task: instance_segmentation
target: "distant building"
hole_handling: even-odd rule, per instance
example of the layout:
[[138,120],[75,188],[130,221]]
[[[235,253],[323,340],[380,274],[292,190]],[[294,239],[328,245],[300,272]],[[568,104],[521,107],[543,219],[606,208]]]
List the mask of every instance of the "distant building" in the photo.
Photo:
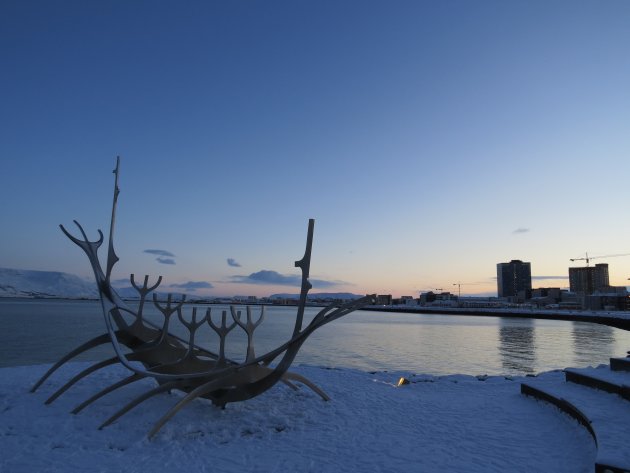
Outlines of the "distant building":
[[444,292],[437,294],[431,291],[420,294],[420,297],[418,301],[419,305],[424,306],[452,307],[457,306],[457,300],[458,298],[456,294],[452,294],[449,292]]
[[436,294],[436,300],[439,301],[455,301],[457,300],[457,296],[447,291]]
[[630,297],[626,287],[608,287],[600,291],[596,291],[592,294],[584,296],[584,308],[592,310],[617,310],[626,311],[630,310]]
[[561,299],[559,303],[559,308],[573,310],[582,308],[582,303],[579,296],[575,293],[570,291],[562,291],[561,295]]
[[393,295],[390,294],[386,295],[377,295],[376,300],[376,305],[392,305],[392,296]]
[[433,291],[429,291],[427,292],[421,293],[419,298],[420,300],[420,304],[423,305],[425,304],[434,302],[436,299],[436,295]]
[[497,263],[497,273],[498,297],[516,298],[521,290],[526,293],[530,293],[532,288],[531,279],[531,263],[519,260],[513,260],[508,263]]
[[569,268],[569,279],[571,292],[583,295],[589,295],[596,291],[600,291],[605,288],[609,287],[609,279],[608,264],[601,263],[603,264],[597,264],[593,267],[577,267]]
[[540,288],[532,289],[532,298],[550,298],[554,300],[554,302],[559,302],[561,298],[562,294],[561,288],[557,287],[542,287]]
[[392,305],[405,305],[409,306],[414,305],[418,305],[419,301],[418,299],[415,299],[411,296],[400,296],[402,297],[396,299],[392,299]]
[[488,297],[470,296],[468,297],[458,297],[458,303],[459,307],[470,308],[499,308],[505,306],[504,302],[500,302],[497,297]]
[[562,299],[563,289],[556,287],[542,287],[540,288],[532,289],[531,294],[531,299],[529,299],[529,303],[537,307],[542,308],[553,306],[557,306]]

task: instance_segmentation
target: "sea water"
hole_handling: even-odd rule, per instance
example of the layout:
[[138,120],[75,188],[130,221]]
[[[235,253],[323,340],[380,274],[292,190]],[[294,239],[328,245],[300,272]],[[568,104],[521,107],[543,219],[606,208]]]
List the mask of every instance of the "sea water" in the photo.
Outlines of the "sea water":
[[[354,368],[367,371],[399,371],[430,374],[521,375],[568,367],[598,366],[613,356],[624,356],[630,348],[630,332],[593,323],[493,317],[356,311],[315,331],[302,347],[294,362],[335,368]],[[70,350],[105,331],[105,325],[99,302],[37,299],[0,299],[0,367],[54,362]],[[295,321],[296,307],[266,306],[264,322],[254,332],[254,350],[260,356],[291,338]],[[226,355],[235,360],[244,360],[248,341],[242,329],[235,327],[227,337]],[[218,336],[205,324],[196,334],[196,343],[213,351],[218,351]],[[226,310],[228,324],[232,322],[228,306],[197,305],[197,318],[204,316],[208,308],[215,324],[220,324],[222,312]],[[100,360],[113,355],[112,346],[106,345],[91,350],[76,359],[82,360]],[[147,304],[146,316],[160,326],[164,317],[152,304]],[[171,330],[184,338],[189,338],[186,330],[173,314]],[[305,325],[320,309],[309,306],[306,310]],[[256,321],[261,310],[260,306],[252,306],[252,316]],[[190,321],[192,306],[185,306],[183,316]],[[245,319],[245,307],[238,307]]]

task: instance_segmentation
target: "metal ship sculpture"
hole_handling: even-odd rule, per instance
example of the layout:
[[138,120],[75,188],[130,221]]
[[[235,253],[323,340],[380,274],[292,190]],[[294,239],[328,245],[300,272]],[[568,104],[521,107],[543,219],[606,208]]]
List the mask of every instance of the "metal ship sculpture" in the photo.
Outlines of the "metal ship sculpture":
[[[112,357],[93,364],[77,374],[48,398],[46,404],[51,403],[80,380],[97,371],[111,365],[120,364],[128,370],[128,376],[98,392],[74,408],[72,413],[76,414],[105,395],[145,378],[155,379],[156,386],[129,402],[103,422],[100,428],[107,426],[152,396],[173,390],[179,390],[185,393],[155,424],[148,434],[150,439],[179,411],[197,398],[210,399],[215,406],[223,408],[229,403],[248,400],[262,394],[280,381],[296,390],[296,382],[305,385],[326,400],[330,399],[321,389],[304,377],[289,370],[302,344],[317,329],[373,301],[375,296],[367,296],[342,305],[331,305],[319,311],[305,327],[303,321],[308,291],[312,288],[309,277],[314,220],[309,220],[305,253],[294,265],[302,270],[301,288],[294,328],[290,339],[271,351],[257,356],[254,349],[254,332],[264,319],[264,305],[257,320],[253,319],[251,307],[247,306],[245,319],[234,306],[230,306],[230,317],[223,310],[219,321],[215,322],[208,307],[203,317],[198,317],[196,306],[188,316],[184,312],[185,297],[175,303],[169,293],[166,303],[159,303],[155,291],[163,281],[161,275],[154,284],[150,284],[148,275],[140,285],[132,273],[129,280],[139,295],[138,309],[131,309],[115,291],[110,282],[112,270],[119,259],[115,252],[113,240],[116,208],[119,192],[118,182],[120,162],[117,158],[107,258],[105,270],[101,266],[97,253],[104,240],[101,230],[97,241],[90,241],[82,226],[74,220],[82,237],[74,237],[63,225],[59,225],[64,234],[85,252],[93,269],[102,307],[106,331],[71,351],[52,366],[30,391],[35,392],[57,369],[80,354],[100,345],[111,344],[114,352]],[[237,362],[225,356],[225,348],[228,334],[237,327],[246,333],[247,341],[245,361]],[[202,328],[214,331],[220,340],[217,352],[196,344],[197,332]],[[161,326],[144,317],[144,306],[151,300],[163,318]],[[168,330],[174,315],[186,329],[188,337],[179,337]]]

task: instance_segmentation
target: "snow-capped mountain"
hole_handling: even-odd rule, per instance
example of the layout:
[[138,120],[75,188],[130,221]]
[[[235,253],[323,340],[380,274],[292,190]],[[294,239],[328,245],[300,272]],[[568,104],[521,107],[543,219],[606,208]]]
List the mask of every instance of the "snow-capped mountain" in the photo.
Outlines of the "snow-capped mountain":
[[[95,282],[72,274],[53,271],[43,271],[0,268],[0,297],[45,297],[68,298],[72,299],[85,298],[98,299],[98,294]],[[350,293],[314,293],[309,295],[309,299],[343,299],[348,300],[362,297],[363,296]],[[137,291],[131,287],[126,285],[114,287],[116,291],[122,298],[137,299],[138,295]],[[292,294],[274,294],[269,298],[298,299],[299,293]],[[161,299],[165,299],[169,291],[167,286],[167,292],[156,292],[157,296]],[[179,291],[170,294],[176,299],[182,298],[183,294]],[[190,293],[188,299],[201,297],[196,294]]]
[[[96,299],[99,297],[95,282],[91,280],[83,279],[75,275],[61,272],[28,270],[0,268],[0,297],[39,297],[46,298],[50,297],[75,299],[84,298]],[[134,299],[139,297],[136,289],[129,287],[116,287],[117,293],[124,298]],[[171,294],[175,299],[179,299],[183,296],[179,291]],[[167,293],[158,292],[157,295],[162,299],[166,299]]]
[[49,297],[72,298],[98,298],[98,293],[94,282],[83,279],[75,275],[61,272],[27,270],[4,268],[0,268],[0,297]]

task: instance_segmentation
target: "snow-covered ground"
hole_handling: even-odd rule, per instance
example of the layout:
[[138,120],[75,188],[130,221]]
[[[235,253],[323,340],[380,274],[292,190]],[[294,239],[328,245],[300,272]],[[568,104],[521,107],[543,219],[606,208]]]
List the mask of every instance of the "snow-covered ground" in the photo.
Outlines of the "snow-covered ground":
[[[369,373],[353,370],[298,366],[293,369],[316,383],[330,395],[333,401],[325,402],[305,387],[296,392],[281,384],[255,399],[219,409],[199,399],[175,416],[150,442],[145,436],[155,421],[173,405],[180,395],[176,393],[155,396],[103,430],[96,428],[118,408],[150,386],[150,381],[130,385],[105,397],[75,416],[69,411],[93,393],[126,375],[121,367],[109,368],[87,377],[49,406],[43,405],[48,396],[87,364],[74,362],[61,369],[34,394],[28,391],[48,366],[4,368],[0,370],[0,472],[108,472],[112,471],[265,472],[309,471],[318,472],[397,471],[432,472],[592,472],[597,449],[591,436],[574,420],[548,404],[520,394],[520,378],[489,377],[485,379],[462,375],[438,377],[383,372]],[[557,371],[538,375],[541,380],[562,382],[564,373]],[[400,375],[409,377],[411,384],[396,388]]]

